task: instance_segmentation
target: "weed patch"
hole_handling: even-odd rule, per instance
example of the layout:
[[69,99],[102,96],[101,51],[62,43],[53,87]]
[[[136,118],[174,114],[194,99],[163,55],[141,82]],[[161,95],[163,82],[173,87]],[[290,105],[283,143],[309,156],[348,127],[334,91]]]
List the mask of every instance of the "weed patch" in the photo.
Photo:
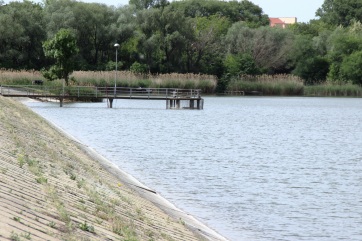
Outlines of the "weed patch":
[[83,223],[79,224],[79,228],[84,231],[88,232],[95,233],[94,227],[92,225],[88,225],[86,221]]

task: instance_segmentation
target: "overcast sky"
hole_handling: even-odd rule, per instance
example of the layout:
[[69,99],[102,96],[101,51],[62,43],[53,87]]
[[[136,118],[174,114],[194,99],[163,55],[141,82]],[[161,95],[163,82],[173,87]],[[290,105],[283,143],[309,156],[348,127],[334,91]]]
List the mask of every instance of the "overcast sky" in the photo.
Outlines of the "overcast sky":
[[[297,17],[298,22],[308,22],[312,19],[316,19],[315,14],[316,10],[322,6],[324,0],[249,0],[262,8],[265,14],[269,15],[269,17]],[[129,0],[81,0],[84,2],[92,2],[103,3],[109,5],[119,6],[128,4]],[[43,0],[31,0],[34,2],[40,2]],[[5,3],[7,3],[12,0],[5,0]]]

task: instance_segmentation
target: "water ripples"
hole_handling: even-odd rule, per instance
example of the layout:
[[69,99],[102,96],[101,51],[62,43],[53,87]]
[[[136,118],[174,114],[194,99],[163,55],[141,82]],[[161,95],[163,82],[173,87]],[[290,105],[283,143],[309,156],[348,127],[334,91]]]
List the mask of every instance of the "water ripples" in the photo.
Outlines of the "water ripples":
[[117,109],[106,109],[104,104],[66,104],[64,109],[49,103],[28,103],[32,108],[108,158],[150,187],[156,190],[183,210],[194,215],[225,236],[232,240],[362,240],[361,222],[362,216],[362,153],[359,149],[362,145],[362,107],[359,99],[337,98],[249,98],[206,97],[204,111],[178,111],[164,110],[164,103],[141,101],[116,102]]

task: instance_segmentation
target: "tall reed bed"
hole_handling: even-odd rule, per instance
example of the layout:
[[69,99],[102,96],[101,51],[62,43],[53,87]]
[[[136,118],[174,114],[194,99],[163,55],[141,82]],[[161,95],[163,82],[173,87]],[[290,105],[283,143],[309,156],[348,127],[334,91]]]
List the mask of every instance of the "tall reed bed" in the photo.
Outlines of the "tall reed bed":
[[356,85],[349,83],[335,83],[328,82],[319,85],[307,86],[304,89],[304,95],[307,96],[333,96],[358,97],[362,97],[362,87],[358,85]]
[[7,85],[15,85],[13,84],[22,85],[31,85],[33,80],[44,80],[43,76],[42,75],[39,71],[31,70],[18,70],[20,71],[14,70],[8,70],[0,69],[0,84]]
[[[350,83],[337,83],[327,82],[323,84],[308,86],[304,86],[303,80],[296,76],[290,75],[263,75],[255,76],[245,75],[228,81],[226,91],[229,92],[239,92],[250,93],[259,92],[265,95],[269,95],[292,96],[296,95],[313,96],[347,96],[362,97],[362,87],[358,85],[354,85]],[[117,71],[117,86],[122,87],[132,87],[167,88],[202,89],[203,93],[214,93],[217,85],[217,80],[216,76],[196,74],[176,74],[178,73],[150,75],[152,74],[138,75],[128,71]],[[5,85],[31,85],[33,80],[43,80],[46,85],[51,85],[62,86],[63,82],[60,80],[49,82],[45,80],[40,71],[30,70],[8,70],[0,69],[0,84]],[[114,86],[116,75],[115,71],[74,71],[71,76],[70,85],[93,86]]]
[[[116,78],[118,87],[136,87],[163,88],[201,89],[205,93],[213,93],[217,84],[217,78],[211,75],[193,74],[180,74],[176,73],[166,74],[154,74],[156,75],[149,74],[141,75],[128,71],[118,71],[116,76],[116,71],[74,71],[70,77],[70,85],[93,86],[114,86]],[[46,82],[40,71],[30,71],[0,70],[0,84],[7,85],[31,85],[33,80],[39,79],[45,81],[44,83],[48,85],[62,85],[62,80]]]
[[166,74],[154,74],[156,75],[149,74],[141,75],[128,71],[118,71],[116,76],[116,71],[100,71],[96,72],[88,71],[75,71],[71,76],[77,85],[109,86],[114,86],[116,78],[117,86],[122,87],[138,87],[161,88],[171,88],[194,89],[201,89],[205,93],[213,93],[217,84],[217,78],[211,75],[191,74],[180,74],[176,73]]
[[244,75],[238,78],[230,80],[227,87],[227,92],[235,92],[242,91],[246,93],[251,93],[258,92],[264,95],[271,95],[288,96],[303,95],[303,91],[304,87],[303,80],[296,76],[290,75],[260,75],[256,76]]

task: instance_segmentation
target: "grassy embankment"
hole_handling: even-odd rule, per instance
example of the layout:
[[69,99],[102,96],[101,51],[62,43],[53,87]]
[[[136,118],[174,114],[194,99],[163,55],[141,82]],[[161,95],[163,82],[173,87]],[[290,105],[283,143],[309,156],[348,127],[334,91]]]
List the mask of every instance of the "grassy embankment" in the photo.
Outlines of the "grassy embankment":
[[[228,81],[226,85],[226,93],[233,94],[247,93],[261,94],[267,96],[345,96],[362,97],[362,86],[346,83],[335,83],[327,82],[322,84],[309,86],[304,84],[300,78],[292,75],[262,75],[258,76],[243,76]],[[136,75],[128,71],[119,71],[117,75],[117,86],[122,87],[138,87],[161,88],[187,88],[202,89],[202,93],[214,94],[217,86],[217,77],[208,75],[180,74],[141,75]],[[85,86],[114,86],[115,75],[115,71],[103,71],[99,72],[85,71],[75,71],[71,76],[74,81],[70,84]],[[44,79],[38,71],[8,71],[0,70],[0,84],[19,84],[28,85],[35,79]],[[61,81],[55,81],[45,84],[52,85],[61,85]]]
[[0,97],[0,237],[12,240],[127,240],[197,240],[198,238],[185,226],[185,222],[171,218],[149,201],[139,196],[142,190],[129,186],[114,175],[110,174],[107,168],[97,160],[91,157],[80,144],[68,138],[47,122],[22,104],[12,99]]

